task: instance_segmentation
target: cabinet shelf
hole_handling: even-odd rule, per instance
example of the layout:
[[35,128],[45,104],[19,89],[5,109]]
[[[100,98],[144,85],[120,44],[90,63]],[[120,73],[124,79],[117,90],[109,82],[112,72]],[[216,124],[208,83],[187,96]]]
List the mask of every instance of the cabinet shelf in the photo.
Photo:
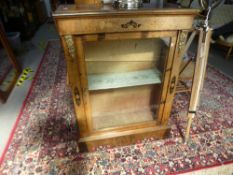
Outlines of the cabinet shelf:
[[147,70],[133,71],[129,72],[119,73],[109,73],[101,74],[89,75],[88,78],[88,86],[89,90],[101,90],[118,88],[127,87],[137,86],[142,85],[157,84],[161,83],[161,72],[155,69],[149,69]]

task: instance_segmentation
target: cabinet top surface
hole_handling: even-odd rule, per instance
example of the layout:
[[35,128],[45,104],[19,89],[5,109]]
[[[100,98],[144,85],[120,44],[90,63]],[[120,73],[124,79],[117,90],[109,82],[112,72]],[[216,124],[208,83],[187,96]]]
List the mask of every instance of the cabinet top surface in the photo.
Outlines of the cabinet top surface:
[[58,17],[81,16],[92,16],[113,15],[197,15],[199,11],[198,9],[194,9],[173,7],[166,6],[164,7],[158,7],[151,5],[145,5],[141,8],[137,9],[133,9],[129,10],[125,9],[116,9],[110,4],[106,4],[102,5],[81,5],[77,8],[76,5],[60,5],[57,9],[53,14],[54,18]]

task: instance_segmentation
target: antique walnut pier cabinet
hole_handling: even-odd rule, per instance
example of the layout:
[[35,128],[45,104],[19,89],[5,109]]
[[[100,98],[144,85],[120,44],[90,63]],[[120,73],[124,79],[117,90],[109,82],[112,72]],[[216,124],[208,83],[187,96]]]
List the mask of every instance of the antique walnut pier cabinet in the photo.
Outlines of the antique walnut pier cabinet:
[[59,6],[55,13],[53,14],[58,32],[63,46],[67,65],[67,81],[68,85],[71,89],[79,128],[79,147],[81,151],[90,151],[101,145],[108,145],[115,146],[131,144],[135,143],[139,140],[150,138],[164,138],[169,131],[168,121],[170,114],[178,80],[178,76],[182,59],[181,54],[186,42],[188,31],[192,30],[193,19],[198,14],[198,10],[193,9],[171,8],[155,8],[153,5],[130,10],[124,9],[114,9],[111,4],[96,5],[94,4],[83,4],[79,6],[75,5],[67,5]]

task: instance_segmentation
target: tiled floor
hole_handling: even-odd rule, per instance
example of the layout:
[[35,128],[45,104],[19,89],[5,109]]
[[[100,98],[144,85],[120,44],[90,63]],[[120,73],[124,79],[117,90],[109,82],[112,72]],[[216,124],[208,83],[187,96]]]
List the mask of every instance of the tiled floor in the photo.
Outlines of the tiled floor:
[[[31,81],[26,81],[23,85],[19,87],[15,87],[10,96],[8,100],[5,104],[0,104],[0,155],[1,155],[8,140],[9,136],[20,110],[20,109],[30,87]],[[44,47],[46,46],[46,42],[51,39],[58,39],[58,36],[56,32],[55,28],[53,24],[45,24],[41,26],[35,35],[30,42],[29,46],[28,51],[23,54],[23,55],[19,57],[21,64],[23,68],[29,67],[36,71],[38,65],[43,55],[44,51]],[[209,63],[220,69],[221,71],[230,76],[233,77],[233,58],[226,60],[224,57],[223,50],[219,49],[217,46],[213,45],[210,50],[209,59]]]

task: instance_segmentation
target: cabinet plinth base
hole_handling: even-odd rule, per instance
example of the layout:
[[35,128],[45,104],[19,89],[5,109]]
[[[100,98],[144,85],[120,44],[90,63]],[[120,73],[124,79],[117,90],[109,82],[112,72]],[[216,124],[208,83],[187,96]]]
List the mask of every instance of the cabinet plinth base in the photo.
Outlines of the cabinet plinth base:
[[79,148],[80,152],[89,152],[94,151],[100,146],[106,146],[108,145],[112,147],[113,146],[123,146],[137,143],[141,140],[149,138],[160,139],[164,138],[169,134],[170,130],[171,129],[167,126],[157,126],[155,127],[147,128],[131,130],[125,131],[111,132],[93,135],[88,137],[80,138],[79,143]]

